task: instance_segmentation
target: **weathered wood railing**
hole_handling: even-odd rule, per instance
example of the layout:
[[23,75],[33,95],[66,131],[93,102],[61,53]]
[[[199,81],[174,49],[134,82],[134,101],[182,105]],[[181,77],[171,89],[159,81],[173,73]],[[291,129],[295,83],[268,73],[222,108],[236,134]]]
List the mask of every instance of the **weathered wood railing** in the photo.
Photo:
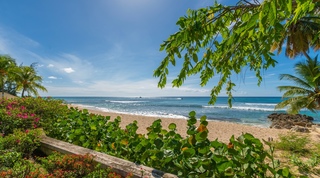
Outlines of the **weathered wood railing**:
[[125,177],[128,173],[132,173],[134,178],[142,177],[145,178],[177,178],[177,176],[172,174],[167,173],[145,166],[136,164],[132,162],[112,156],[99,152],[82,147],[65,142],[45,136],[42,137],[40,150],[48,155],[53,151],[60,152],[64,154],[78,154],[82,155],[87,154],[95,155],[94,160],[99,163],[103,166],[107,167],[111,167],[113,171]]

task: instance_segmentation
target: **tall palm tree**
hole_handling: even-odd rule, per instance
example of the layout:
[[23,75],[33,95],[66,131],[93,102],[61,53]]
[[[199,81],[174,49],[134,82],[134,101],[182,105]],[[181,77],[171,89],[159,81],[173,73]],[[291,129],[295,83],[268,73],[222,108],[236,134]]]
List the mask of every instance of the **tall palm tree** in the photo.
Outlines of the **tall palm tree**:
[[284,80],[283,79],[294,82],[297,86],[279,86],[278,88],[281,92],[285,91],[282,97],[286,99],[275,106],[276,109],[284,108],[284,107],[288,106],[287,112],[293,114],[297,114],[300,110],[304,108],[308,109],[313,112],[320,109],[320,76],[319,78],[320,70],[320,64],[316,56],[314,59],[309,58],[304,62],[298,62],[295,66],[295,73],[298,75],[296,76],[288,74],[280,74],[280,80]]
[[0,88],[2,92],[2,100],[4,97],[4,89],[6,82],[7,82],[13,78],[13,75],[17,67],[16,64],[15,60],[9,56],[5,55],[0,55]]
[[[283,47],[285,47],[286,48],[285,55],[291,58],[295,58],[297,56],[301,54],[303,54],[305,57],[310,58],[308,54],[307,53],[309,52],[309,48],[311,47],[315,50],[319,50],[320,48],[320,40],[319,36],[320,26],[319,8],[316,8],[316,10],[315,14],[319,14],[316,16],[307,16],[300,19],[296,22],[291,24],[287,29],[287,30],[283,32],[282,36],[280,37],[278,41],[274,42],[273,47],[272,45],[271,51],[278,50],[278,54],[281,53]],[[286,43],[285,45],[283,44]]]
[[36,71],[34,67],[35,64],[33,64],[29,66],[20,66],[18,72],[16,73],[17,91],[21,91],[22,89],[21,97],[24,97],[26,92],[30,95],[35,94],[33,95],[37,96],[39,95],[37,90],[39,89],[42,91],[47,91],[45,87],[41,85],[42,79],[42,77],[38,75],[37,75]]

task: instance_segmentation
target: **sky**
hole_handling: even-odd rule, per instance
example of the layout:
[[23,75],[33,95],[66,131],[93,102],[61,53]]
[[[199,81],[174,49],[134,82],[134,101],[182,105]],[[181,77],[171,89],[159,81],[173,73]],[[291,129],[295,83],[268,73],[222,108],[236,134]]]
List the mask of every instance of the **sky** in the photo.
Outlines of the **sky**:
[[[29,65],[37,62],[37,71],[43,78],[43,84],[49,92],[40,92],[40,96],[166,96],[210,96],[210,91],[217,82],[219,77],[215,77],[204,87],[200,87],[200,79],[196,76],[188,78],[180,88],[173,88],[171,82],[180,71],[180,67],[170,67],[167,86],[163,89],[157,88],[158,78],[153,77],[153,72],[160,64],[165,55],[165,51],[159,51],[161,43],[178,30],[176,23],[179,17],[186,15],[187,9],[196,9],[213,5],[214,0],[195,0],[191,1],[179,0],[52,0],[30,0],[26,1],[16,0],[0,0],[0,54],[7,54],[14,58],[18,64]],[[297,58],[291,61],[282,54],[276,57],[278,63],[276,67],[263,71],[263,81],[259,88],[254,74],[249,69],[245,69],[239,74],[231,77],[236,85],[233,92],[233,96],[282,96],[276,87],[285,83],[279,80],[279,74],[286,73],[292,73],[294,64],[303,59]],[[220,4],[232,4],[236,1],[228,0],[220,0]],[[225,91],[221,91],[220,96],[225,96]]]

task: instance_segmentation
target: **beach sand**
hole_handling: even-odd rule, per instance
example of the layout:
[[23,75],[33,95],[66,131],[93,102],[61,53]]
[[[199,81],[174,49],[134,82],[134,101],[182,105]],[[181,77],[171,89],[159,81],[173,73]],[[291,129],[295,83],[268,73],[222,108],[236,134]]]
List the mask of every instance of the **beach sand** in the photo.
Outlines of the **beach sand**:
[[[261,140],[268,140],[269,137],[273,138],[274,141],[278,139],[279,134],[285,134],[291,131],[288,130],[264,128],[255,126],[241,124],[229,122],[215,121],[211,121],[207,120],[209,125],[207,127],[209,131],[208,138],[212,141],[216,139],[225,143],[229,143],[229,140],[233,134],[236,138],[243,133],[249,133],[253,135],[257,138]],[[141,134],[146,134],[147,132],[146,128],[150,126],[155,120],[160,119],[162,120],[162,125],[164,129],[168,130],[168,125],[171,123],[175,123],[177,126],[177,131],[181,136],[186,137],[187,127],[187,119],[165,118],[160,118],[144,116],[117,113],[107,112],[85,108],[91,113],[97,114],[105,116],[110,116],[112,120],[118,116],[122,117],[121,118],[121,126],[123,129],[127,125],[131,123],[135,120],[138,122],[138,127],[140,128],[136,131]],[[70,106],[80,109],[84,109],[83,107],[75,105]],[[198,121],[197,125],[200,123]]]

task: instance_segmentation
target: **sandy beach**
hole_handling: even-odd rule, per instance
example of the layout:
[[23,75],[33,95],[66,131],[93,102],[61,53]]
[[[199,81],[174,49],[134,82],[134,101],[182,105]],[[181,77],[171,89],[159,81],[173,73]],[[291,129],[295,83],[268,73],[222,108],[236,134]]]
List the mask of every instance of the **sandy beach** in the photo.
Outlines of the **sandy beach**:
[[[248,125],[234,123],[230,122],[214,121],[208,121],[209,123],[207,127],[209,131],[209,135],[208,136],[211,141],[217,139],[227,144],[232,135],[236,137],[240,136],[243,133],[250,133],[261,140],[268,140],[269,137],[272,137],[276,141],[280,133],[281,134],[285,134],[289,132],[288,130],[276,129],[265,128]],[[175,123],[177,126],[177,132],[184,137],[188,135],[186,134],[187,128],[187,119],[160,118],[150,117],[145,116],[125,114],[108,112],[104,112],[99,110],[95,110],[86,108],[91,113],[97,114],[105,116],[110,116],[112,120],[118,116],[122,117],[121,118],[121,126],[123,129],[127,125],[131,123],[135,120],[138,122],[138,126],[139,128],[137,132],[142,134],[146,134],[147,132],[146,128],[150,126],[155,120],[160,119],[162,120],[162,124],[163,128],[167,129],[170,123]],[[83,107],[75,105],[71,106],[80,109],[84,109]]]

